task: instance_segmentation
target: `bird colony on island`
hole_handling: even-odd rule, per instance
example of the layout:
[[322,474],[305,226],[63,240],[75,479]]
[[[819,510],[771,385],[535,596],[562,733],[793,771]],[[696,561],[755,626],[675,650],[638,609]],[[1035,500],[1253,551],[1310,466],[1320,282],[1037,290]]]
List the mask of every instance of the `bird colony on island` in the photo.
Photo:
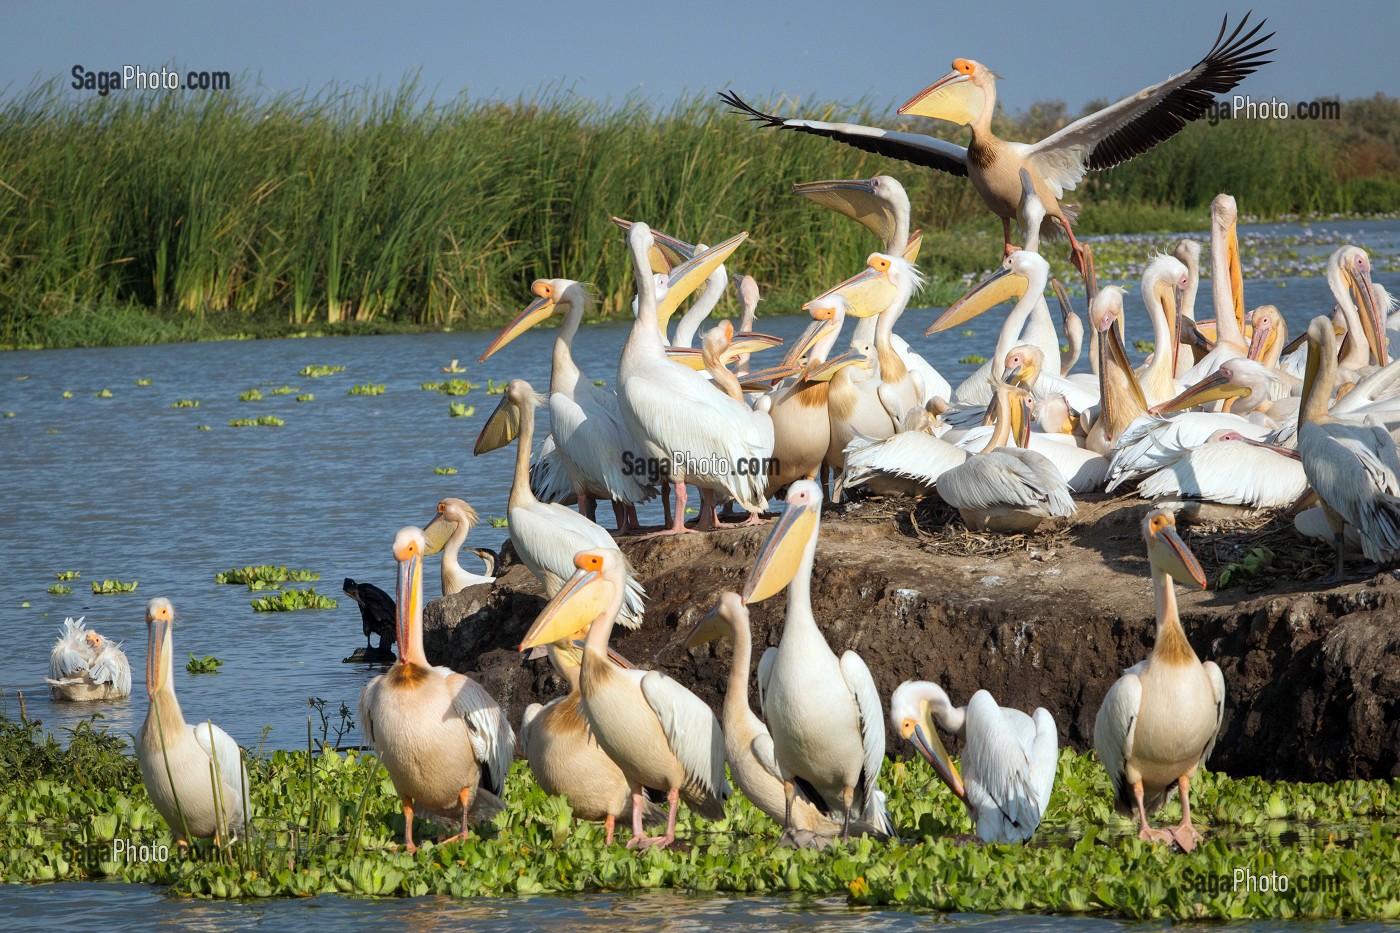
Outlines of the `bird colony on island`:
[[[1051,711],[1004,709],[983,689],[958,706],[937,683],[905,682],[885,705],[861,656],[831,651],[812,608],[811,589],[823,505],[854,491],[941,497],[976,531],[1018,533],[1075,513],[1075,495],[1133,486],[1155,506],[1141,521],[1155,595],[1157,627],[1152,652],[1111,686],[1098,711],[1093,740],[1123,813],[1137,817],[1140,837],[1193,847],[1189,781],[1213,749],[1226,701],[1221,669],[1196,655],[1178,619],[1173,583],[1204,588],[1203,570],[1176,530],[1177,517],[1291,508],[1299,532],[1333,542],[1339,580],[1348,549],[1382,563],[1400,557],[1400,370],[1386,349],[1399,323],[1361,248],[1339,248],[1325,270],[1337,304],[1290,344],[1282,315],[1269,304],[1246,313],[1233,198],[1221,193],[1210,207],[1211,321],[1195,317],[1201,243],[1187,238],[1143,269],[1141,294],[1156,351],[1135,369],[1124,350],[1125,289],[1096,284],[1090,251],[1072,235],[1073,209],[1059,200],[1087,171],[1119,164],[1168,138],[1265,61],[1248,17],[1193,67],[1028,146],[991,135],[995,74],[966,58],[899,110],[972,127],[968,148],[912,133],[770,116],[726,97],[757,120],[967,177],[1006,228],[1005,261],[928,328],[941,332],[1014,300],[988,364],[955,388],[893,331],[921,283],[907,194],[895,178],[806,182],[793,190],[864,224],[883,241],[864,269],[807,303],[813,323],[771,367],[759,368],[752,356],[782,342],[753,331],[758,283],[724,269],[748,235],[692,245],[621,218],[636,277],[635,321],[621,354],[613,392],[583,374],[571,351],[592,298],[583,284],[564,278],[535,280],[530,303],[480,355],[483,361],[528,329],[559,315],[548,395],[514,378],[476,441],[476,454],[517,443],[507,516],[513,548],[549,598],[519,647],[549,659],[569,694],[526,710],[518,736],[496,701],[470,677],[428,662],[422,636],[424,560],[442,552],[442,594],[492,582],[495,555],[482,551],[486,574],[463,571],[457,557],[478,514],[462,500],[444,498],[426,529],[402,528],[392,542],[399,577],[395,596],[346,580],[382,653],[397,641],[399,660],[363,689],[359,721],[403,802],[406,847],[412,850],[415,813],[439,815],[466,837],[473,822],[499,811],[506,773],[518,746],[546,792],[564,795],[582,820],[631,820],[630,847],[666,846],[674,840],[678,804],[719,819],[733,783],[797,845],[822,845],[853,833],[895,836],[878,780],[885,757],[885,716],[963,802],[984,841],[1027,841],[1037,830],[1054,788],[1058,732]],[[645,624],[645,590],[614,537],[591,519],[598,501],[611,502],[619,535],[641,531],[635,506],[661,495],[664,534],[687,533],[687,485],[699,489],[698,530],[724,528],[716,506],[747,511],[743,524],[761,523],[771,497],[785,500],[740,594],[726,591],[686,638],[691,647],[728,637],[734,648],[720,716],[671,676],[634,666],[608,648],[613,627]],[[187,725],[171,685],[171,602],[155,598],[147,609],[149,714],[136,744],[147,789],[179,839],[237,836],[250,816],[240,748],[214,724]],[[124,656],[71,620],[54,654],[53,689],[73,699],[118,695],[130,688]],[[757,661],[762,718],[749,706],[750,606],[787,590],[782,638]],[[1039,251],[1041,241],[1065,233],[1088,294],[1087,329]],[[734,281],[742,306],[741,322],[699,329]],[[1164,830],[1148,822],[1175,791],[1181,798],[1181,824]],[[939,740],[940,727],[961,738],[961,771]],[[536,408],[550,411],[548,435],[535,451]],[[1057,297],[1067,354],[1046,303],[1047,288]],[[837,349],[846,318],[855,322],[846,350]],[[1013,218],[1026,235],[1021,248],[1010,243]],[[1091,372],[1073,372],[1086,348]],[[699,291],[674,328],[670,319]]]

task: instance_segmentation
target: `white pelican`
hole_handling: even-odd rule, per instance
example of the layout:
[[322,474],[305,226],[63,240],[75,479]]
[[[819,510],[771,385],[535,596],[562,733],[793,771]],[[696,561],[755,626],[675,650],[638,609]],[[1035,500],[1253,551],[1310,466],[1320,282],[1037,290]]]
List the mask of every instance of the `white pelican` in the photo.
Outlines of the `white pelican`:
[[[1047,205],[1048,219],[1059,223],[1069,235],[1078,261],[1080,248],[1070,229],[1074,214],[1058,202],[1065,190],[1073,189],[1088,170],[1100,170],[1122,163],[1152,148],[1207,112],[1216,94],[1225,93],[1263,64],[1271,49],[1258,49],[1272,34],[1254,39],[1263,22],[1241,36],[1248,23],[1248,15],[1226,39],[1227,19],[1210,51],[1191,68],[1072,123],[1038,143],[1028,144],[1000,140],[990,130],[995,106],[995,73],[976,61],[960,58],[952,62],[952,71],[900,107],[899,113],[937,118],[972,127],[972,140],[967,148],[928,136],[852,124],[781,118],[755,110],[731,91],[721,95],[725,102],[763,124],[832,138],[851,146],[957,175],[966,175],[991,210],[1002,219],[1006,245],[1010,247],[1010,222],[1017,217],[1021,194],[1020,169],[1028,169],[1040,199]],[[1046,221],[1043,234],[1050,236],[1055,228]]]
[[[954,707],[941,686],[925,681],[906,681],[892,693],[889,722],[906,740],[911,741],[965,805],[974,820],[978,837],[986,842],[1026,842],[1037,830],[1053,790],[1058,759],[1058,738],[1055,722],[1047,710],[1038,707],[1031,716],[1017,709],[999,707],[989,691],[978,689],[964,707]],[[963,739],[961,779],[936,732],[934,722]]]
[[1242,274],[1240,268],[1237,225],[1238,209],[1234,197],[1221,193],[1214,198],[1211,205],[1210,242],[1211,284],[1215,314],[1214,335],[1215,346],[1178,378],[1182,382],[1189,385],[1199,381],[1227,360],[1248,355],[1249,345],[1243,334],[1245,315]]
[[579,512],[588,516],[591,499],[612,500],[619,530],[635,528],[635,504],[655,496],[656,489],[641,476],[628,473],[624,468],[624,451],[640,456],[640,445],[631,437],[622,422],[615,393],[605,387],[595,386],[578,367],[572,352],[573,341],[591,300],[583,284],[567,279],[537,279],[530,288],[536,297],[497,337],[478,358],[480,363],[536,324],[544,321],[559,309],[564,316],[554,342],[548,403],[551,420],[551,432],[562,464],[578,498]]
[[1074,310],[1065,287],[1058,279],[1052,278],[1049,283],[1055,294],[1060,308],[1062,326],[1066,342],[1067,352],[1061,353],[1060,376],[1067,379],[1082,355],[1085,333],[1083,320]]
[[1186,289],[1189,283],[1187,268],[1177,259],[1163,254],[1152,258],[1142,276],[1142,295],[1153,329],[1154,351],[1151,359],[1134,371],[1148,405],[1159,403],[1174,397],[1178,392],[1176,379],[1179,351],[1177,293]]
[[1089,312],[1090,322],[1096,331],[1095,352],[1099,360],[1097,367],[1100,391],[1100,412],[1087,436],[1086,447],[1099,453],[1109,455],[1119,437],[1134,420],[1146,414],[1148,405],[1127,356],[1116,321],[1123,315],[1123,288],[1110,285],[1102,288],[1091,303]]
[[1337,582],[1343,578],[1344,529],[1347,525],[1356,526],[1367,559],[1381,563],[1400,559],[1400,461],[1395,442],[1384,428],[1372,422],[1343,421],[1330,415],[1327,408],[1336,382],[1337,365],[1334,334],[1329,319],[1317,316],[1308,327],[1308,357],[1303,400],[1299,416],[1297,447],[1308,480],[1317,493],[1334,536]]
[[397,608],[399,659],[386,673],[376,676],[362,689],[359,705],[360,720],[367,740],[389,774],[401,800],[405,823],[405,846],[409,852],[417,851],[412,832],[415,810],[424,810],[447,819],[460,819],[459,832],[444,842],[466,839],[470,812],[487,819],[502,807],[500,799],[515,749],[515,736],[502,709],[479,683],[444,666],[430,666],[423,648],[422,615],[422,564],[425,546],[422,530],[409,526],[397,532],[392,550],[398,565]]
[[1371,366],[1384,366],[1389,362],[1385,322],[1375,298],[1369,257],[1362,248],[1347,244],[1335,251],[1329,259],[1326,272],[1327,280],[1347,325],[1347,335],[1339,365],[1356,377],[1369,373]]
[[1170,416],[1148,414],[1133,421],[1121,434],[1113,451],[1106,477],[1106,492],[1112,492],[1121,485],[1139,480],[1176,462],[1188,451],[1204,444],[1217,432],[1236,432],[1251,440],[1261,440],[1269,434],[1269,427],[1253,424],[1240,416],[1228,413],[1202,412],[1186,412]]
[[1053,395],[1063,396],[1072,411],[1077,414],[1098,404],[1099,398],[1097,390],[1087,387],[1078,381],[1047,372],[1044,367],[1045,358],[1042,350],[1030,344],[1025,344],[1015,347],[1006,355],[1002,375],[1003,380],[1027,388],[1039,402]]
[[[705,376],[666,357],[648,265],[651,232],[645,224],[636,223],[627,231],[639,292],[639,313],[622,352],[618,373],[618,402],[623,421],[632,436],[642,443],[647,457],[667,467],[667,478],[676,488],[676,503],[667,533],[685,533],[685,483],[692,482],[702,490],[700,531],[714,528],[712,502],[717,489],[751,512],[762,512],[766,506],[764,465],[773,453],[773,425],[766,412],[757,411],[717,390]],[[748,236],[745,232],[690,260],[698,270],[723,262]],[[741,469],[741,464],[759,469]]]
[[1185,266],[1187,273],[1187,284],[1180,297],[1179,305],[1178,332],[1179,341],[1176,353],[1176,366],[1173,376],[1178,380],[1196,363],[1197,349],[1188,339],[1182,329],[1195,326],[1195,303],[1199,288],[1199,277],[1201,245],[1195,240],[1183,237],[1175,245],[1172,255]]
[[[818,475],[830,446],[830,424],[828,400],[833,380],[818,381],[800,376],[779,384],[770,394],[772,401],[770,413],[774,428],[773,468],[768,477],[767,493],[773,494],[795,479],[812,478]],[[804,344],[810,346],[807,368],[812,371],[826,362],[840,334],[848,304],[841,295],[833,295],[810,304],[809,312],[814,322],[792,351],[800,356]]]
[[[624,595],[625,567],[620,553],[614,550],[582,550],[575,556],[576,573],[543,609],[521,643],[521,650],[586,634],[580,673],[581,709],[598,744],[622,770],[632,791],[633,835],[627,847],[664,848],[674,841],[678,801],[682,799],[694,810],[711,819],[721,818],[730,789],[725,776],[724,740],[719,723],[707,705],[687,689],[661,672],[619,667],[608,658],[607,645]],[[643,833],[644,789],[666,792],[668,804],[667,830],[663,836],[649,838]]]
[[[1176,532],[1174,516],[1167,510],[1151,510],[1142,522],[1154,587],[1157,623],[1153,648],[1147,659],[1128,669],[1108,691],[1096,715],[1093,743],[1114,787],[1116,810],[1125,815],[1138,815],[1140,840],[1175,841],[1184,851],[1191,851],[1201,834],[1192,826],[1189,802],[1190,778],[1211,753],[1222,721],[1225,687],[1222,673],[1214,661],[1201,662],[1192,649],[1179,620],[1172,578],[1188,586],[1206,587],[1206,580],[1197,560]],[[1179,790],[1182,809],[1182,823],[1168,831],[1149,826],[1147,816],[1165,803],[1173,787]]]
[[1237,431],[1218,431],[1213,433],[1207,443],[1185,449],[1182,455],[1143,480],[1138,486],[1138,495],[1149,500],[1168,498],[1207,502],[1253,509],[1269,508],[1282,509],[1293,505],[1309,488],[1297,451],[1246,438]]
[[[496,410],[482,427],[473,452],[478,455],[498,448],[518,438],[515,473],[507,506],[507,514],[511,540],[520,559],[542,583],[548,596],[553,596],[569,577],[573,554],[584,548],[618,548],[611,536],[599,526],[585,517],[561,505],[540,502],[532,493],[529,482],[528,452],[534,431],[535,409],[543,400],[525,380],[513,379],[508,383]],[[645,591],[628,568],[626,597],[622,623],[631,629],[641,624]]]
[[[739,789],[754,806],[781,825],[785,819],[786,801],[782,776],[774,756],[773,740],[766,725],[753,713],[748,701],[748,686],[752,653],[752,638],[748,610],[738,593],[722,592],[715,610],[700,621],[687,638],[686,647],[694,648],[727,635],[732,638],[734,646],[721,714],[727,758],[732,776]],[[841,831],[841,822],[822,812],[798,786],[793,801],[789,840],[798,845],[822,847]],[[885,835],[872,825],[853,820],[853,827],[866,834]]]
[[[701,324],[713,311],[718,304],[728,286],[729,274],[722,263],[707,277],[690,308],[681,316],[669,344],[672,348],[688,348],[693,347],[696,334]],[[704,244],[696,244],[695,251],[702,252],[709,247]]]
[[1242,416],[1257,413],[1256,422],[1275,424],[1295,420],[1299,403],[1291,393],[1291,385],[1284,374],[1246,357],[1237,357],[1226,361],[1199,382],[1184,389],[1175,397],[1150,407],[1150,413],[1154,414],[1184,410],[1218,400],[1232,399],[1228,406],[1229,413]]
[[828,645],[811,611],[810,581],[819,534],[822,494],[817,482],[802,479],[791,484],[786,498],[787,506],[761,550],[743,591],[744,603],[754,604],[788,587],[785,623],[778,646],[766,650],[759,664],[758,675],[761,705],[772,735],[774,758],[783,781],[785,800],[784,831],[795,829],[792,814],[799,788],[827,817],[840,818],[843,837],[849,833],[853,819],[860,819],[887,833],[892,831],[877,782],[884,759],[885,739],[881,701],[870,671],[857,653],[848,650],[838,659]]
[[456,498],[447,498],[439,501],[436,515],[424,529],[427,546],[426,556],[442,551],[441,569],[442,597],[450,596],[470,586],[494,582],[494,555],[480,549],[472,550],[487,563],[486,574],[476,574],[466,571],[459,563],[459,553],[472,528],[480,520],[477,511],[464,501]]
[[857,437],[846,450],[845,469],[841,478],[841,489],[848,489],[863,486],[877,494],[890,495],[925,495],[935,490],[940,477],[950,469],[963,463],[969,456],[967,451],[931,434],[918,430],[900,432],[880,441]]
[[76,620],[66,617],[50,657],[50,676],[46,679],[54,699],[78,701],[117,699],[128,696],[131,691],[131,674],[129,662],[118,643],[114,643],[84,625],[84,616]]
[[[593,821],[604,820],[605,844],[612,845],[617,816],[626,815],[630,803],[630,788],[624,773],[605,753],[591,734],[581,709],[580,672],[582,661],[581,646],[572,642],[550,643],[545,649],[554,669],[568,684],[570,692],[545,704],[530,704],[524,712],[520,730],[520,743],[532,772],[546,794],[566,796],[576,818]],[[631,664],[610,651],[609,658],[621,667],[632,668]],[[660,816],[660,810],[648,803],[646,817],[651,820]]]
[[149,632],[146,679],[150,703],[147,716],[136,737],[136,751],[143,781],[155,807],[173,831],[180,848],[187,846],[191,837],[213,838],[218,845],[242,834],[251,815],[248,778],[240,747],[228,734],[208,720],[191,726],[185,722],[172,684],[173,654],[171,633],[174,611],[168,598],[150,599],[145,614]]

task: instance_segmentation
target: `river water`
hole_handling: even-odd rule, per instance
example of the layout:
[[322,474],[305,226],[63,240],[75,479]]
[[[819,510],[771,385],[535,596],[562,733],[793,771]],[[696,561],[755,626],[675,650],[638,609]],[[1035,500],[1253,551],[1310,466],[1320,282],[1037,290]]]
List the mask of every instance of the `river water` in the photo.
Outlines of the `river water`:
[[[96,712],[109,727],[133,733],[144,717],[145,603],[166,595],[176,606],[175,657],[214,655],[225,662],[217,675],[189,675],[177,661],[175,686],[189,720],[210,716],[246,747],[305,747],[311,696],[324,699],[328,712],[354,705],[373,668],[340,662],[362,642],[358,612],[339,587],[347,575],[392,591],[396,570],[389,546],[398,527],[430,521],[439,497],[464,497],[485,517],[504,515],[514,448],[473,459],[473,439],[500,398],[487,392],[487,383],[519,376],[546,390],[552,331],[537,328],[480,366],[474,362],[493,334],[444,333],[0,353],[0,564],[0,705],[15,717],[22,691],[26,711],[56,734]],[[1371,250],[1378,270],[1396,269],[1400,221],[1331,221],[1241,230],[1262,239],[1287,237],[1296,258],[1267,278],[1248,281],[1247,303],[1278,303],[1294,333],[1333,304],[1319,271],[1337,242],[1355,242]],[[132,699],[104,704],[53,703],[44,684],[50,649],[64,616],[82,616],[103,635],[124,642],[136,676]],[[318,570],[317,590],[339,598],[337,610],[254,613],[246,587],[215,585],[216,572],[251,563]],[[145,889],[94,885],[0,891],[8,916],[115,899],[129,918],[186,919],[186,914]],[[989,354],[1003,315],[991,312],[950,334],[922,337],[937,309],[912,309],[897,330],[955,385],[977,366],[957,361],[972,353]],[[647,911],[645,898],[506,901],[512,918],[530,912],[529,925],[582,927],[617,910]],[[701,901],[706,926],[712,907],[740,929],[779,929],[828,919],[825,906],[780,901]],[[613,384],[626,324],[586,326],[574,352],[587,376]],[[298,915],[349,923],[371,909],[376,920],[424,916],[417,902],[386,905],[331,898]],[[213,929],[284,925],[278,904],[249,907],[200,905],[201,921]],[[916,915],[842,912],[832,921],[843,929],[906,928],[928,921]],[[806,327],[807,317],[763,304],[758,329],[790,339]],[[506,923],[499,903],[450,906],[463,925],[488,929]],[[419,385],[455,377],[481,384],[469,395],[450,399]],[[89,583],[109,578],[140,583],[133,594],[92,595]],[[1150,337],[1139,305],[1129,301],[1129,341]],[[498,548],[506,530],[482,524],[469,543]],[[265,415],[284,418],[284,427],[230,427],[229,420]],[[297,375],[307,365],[344,365],[345,372],[317,379]],[[69,595],[48,593],[62,571],[80,571]],[[1175,237],[1134,238],[1135,247],[1169,249]],[[316,396],[310,403],[270,392],[284,384]],[[384,384],[382,396],[350,396],[351,385]],[[1377,271],[1376,280],[1400,292],[1400,272]],[[1087,929],[1084,921],[1045,920],[1046,929]],[[451,400],[475,406],[470,417],[448,417]],[[265,400],[243,403],[239,394],[259,387]],[[697,927],[664,911],[672,929]],[[451,375],[441,372],[455,357],[467,371]],[[425,576],[432,597],[437,571],[432,561]],[[180,399],[199,399],[198,408],[172,408]],[[660,522],[655,504],[642,520]]]

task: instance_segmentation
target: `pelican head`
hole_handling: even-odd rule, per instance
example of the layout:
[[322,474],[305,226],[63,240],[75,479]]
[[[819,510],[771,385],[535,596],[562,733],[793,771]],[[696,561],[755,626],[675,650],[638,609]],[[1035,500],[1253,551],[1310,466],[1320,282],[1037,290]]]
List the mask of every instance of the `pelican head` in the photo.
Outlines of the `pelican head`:
[[[652,272],[659,275],[667,275],[675,267],[693,257],[697,248],[684,241],[656,230],[648,230],[652,239],[647,245],[648,265]],[[610,219],[621,229],[630,236],[631,229],[635,226],[633,222],[614,216]]]
[[549,318],[561,304],[568,305],[570,301],[562,296],[579,283],[565,279],[536,279],[531,286],[531,292],[536,298],[509,323],[478,358],[479,363],[483,362],[497,351],[537,324]]
[[1327,276],[1335,291],[1342,291],[1338,287],[1339,280],[1350,294],[1354,306],[1358,312],[1364,336],[1378,365],[1384,366],[1389,362],[1385,333],[1385,324],[1376,301],[1371,275],[1371,262],[1365,250],[1353,245],[1346,245],[1335,251],[1329,260]]
[[812,322],[790,349],[784,360],[785,364],[802,365],[804,359],[826,358],[843,324],[848,304],[843,296],[833,294],[808,302],[808,309]]
[[695,648],[711,642],[728,634],[737,628],[749,625],[749,612],[740,595],[731,591],[723,591],[714,608],[696,624],[686,639],[686,648]]
[[1024,388],[1028,388],[1034,385],[1043,366],[1044,360],[1043,350],[1031,345],[1022,345],[1014,348],[1007,354],[1004,366],[1003,381]]
[[909,199],[901,183],[891,176],[879,175],[869,179],[816,181],[795,184],[792,191],[859,222],[888,245],[901,238],[908,240]]
[[1142,531],[1147,547],[1150,562],[1156,568],[1164,571],[1183,585],[1205,588],[1207,584],[1205,575],[1197,559],[1176,531],[1175,515],[1167,509],[1153,509],[1142,520]]
[[835,295],[843,297],[847,303],[846,315],[855,318],[865,318],[880,314],[900,301],[907,301],[924,280],[913,263],[903,257],[877,252],[868,256],[866,269],[803,305],[803,310],[809,310],[814,305]]
[[996,74],[975,60],[959,58],[953,61],[950,72],[914,96],[898,109],[898,114],[923,116],[945,120],[962,126],[977,122],[986,109],[989,98],[993,97]]
[[396,601],[397,613],[397,638],[401,651],[400,664],[412,663],[411,652],[411,629],[422,624],[422,563],[427,547],[423,531],[415,526],[408,526],[398,530],[393,543],[393,554],[398,566]]
[[[748,237],[748,232],[742,232],[713,247],[698,252],[690,258],[671,269],[665,292],[657,297],[656,312],[663,339],[670,318],[682,303],[703,283],[718,272],[723,264]],[[655,239],[651,230],[643,223],[635,223],[628,232],[634,258],[649,248]]]
[[173,606],[168,598],[158,597],[149,600],[146,612],[146,619],[148,627],[148,648],[146,672],[146,681],[149,695],[153,696],[167,685],[170,662],[170,631],[173,621],[174,613]]
[[934,723],[933,707],[936,702],[943,708],[950,708],[951,704],[945,692],[938,685],[920,681],[906,681],[895,690],[890,701],[890,722],[905,740],[911,742],[922,756],[931,764],[938,775],[960,799],[966,800],[966,791],[959,773],[940,738]]
[[999,269],[956,302],[926,331],[926,336],[945,331],[968,321],[1005,300],[1019,300],[1032,290],[1039,292],[1043,291],[1049,276],[1048,262],[1037,253],[1029,250],[1019,250],[1008,256]]
[[567,641],[585,634],[598,618],[620,603],[624,566],[622,553],[609,549],[579,551],[574,558],[575,573],[545,606],[520,643],[519,650],[523,651],[553,642]]
[[1220,365],[1217,370],[1183,391],[1178,396],[1148,408],[1150,413],[1157,414],[1180,411],[1219,400],[1247,397],[1252,394],[1255,385],[1268,377],[1260,372],[1264,368],[1250,359],[1234,358]]
[[85,635],[85,639],[89,647],[95,649],[100,649],[104,643],[104,639],[97,633],[89,630]]
[[513,441],[519,434],[521,423],[521,411],[526,405],[537,407],[545,401],[544,396],[534,390],[529,383],[521,379],[512,379],[508,383],[500,401],[495,410],[483,426],[474,445],[474,456],[498,449]]
[[459,525],[465,525],[468,534],[474,525],[479,522],[479,516],[475,509],[464,501],[457,498],[444,498],[438,503],[437,514],[423,530],[426,545],[425,556],[435,554],[442,550]]
[[799,480],[790,484],[786,498],[787,507],[772,529],[745,584],[741,599],[746,604],[757,603],[781,591],[796,575],[809,548],[814,548],[819,528],[822,494],[820,485],[810,480]]

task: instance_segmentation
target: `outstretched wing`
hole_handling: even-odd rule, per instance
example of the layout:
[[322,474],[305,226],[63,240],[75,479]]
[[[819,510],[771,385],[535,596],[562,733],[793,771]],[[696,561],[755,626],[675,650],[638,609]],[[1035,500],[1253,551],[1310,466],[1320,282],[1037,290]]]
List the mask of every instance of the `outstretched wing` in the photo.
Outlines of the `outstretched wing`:
[[515,735],[502,709],[484,688],[466,675],[454,673],[447,678],[448,688],[453,697],[453,709],[467,722],[474,754],[483,771],[481,786],[497,796],[501,796],[515,750]]
[[131,672],[128,659],[120,647],[105,641],[103,647],[89,669],[89,677],[94,684],[111,684],[119,696],[128,696],[131,690]]
[[721,98],[732,108],[769,127],[787,129],[829,138],[861,150],[931,168],[957,176],[967,176],[967,149],[931,136],[893,131],[857,124],[783,118],[760,111],[748,104],[732,91],[720,92]]

